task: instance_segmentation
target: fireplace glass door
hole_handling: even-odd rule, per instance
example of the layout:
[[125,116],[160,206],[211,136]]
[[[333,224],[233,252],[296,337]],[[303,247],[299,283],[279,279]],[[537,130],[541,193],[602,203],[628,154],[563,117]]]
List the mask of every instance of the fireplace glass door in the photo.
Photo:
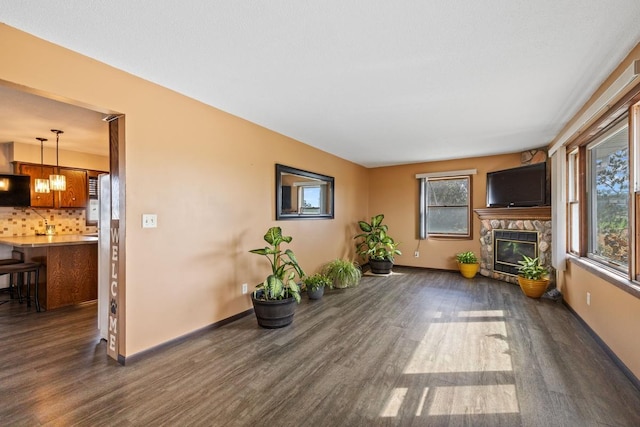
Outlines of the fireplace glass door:
[[533,231],[494,230],[494,270],[505,274],[518,275],[518,261],[522,260],[524,255],[531,258],[536,258],[538,253],[538,233]]

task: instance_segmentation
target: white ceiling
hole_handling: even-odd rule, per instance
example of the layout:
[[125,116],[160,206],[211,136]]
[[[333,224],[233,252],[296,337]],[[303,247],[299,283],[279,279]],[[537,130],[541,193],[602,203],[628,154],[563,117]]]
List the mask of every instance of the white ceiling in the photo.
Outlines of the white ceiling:
[[[109,153],[108,124],[101,119],[107,115],[93,111],[20,91],[0,85],[0,143],[7,142],[18,142],[40,145],[36,137],[48,138],[45,147],[51,148],[55,147],[56,136],[50,129],[58,129],[64,132],[60,137],[60,149],[83,152],[107,156]],[[48,163],[52,163],[52,159],[48,159]]]
[[329,0],[314,2],[295,0],[194,0],[183,2],[163,0],[121,0],[99,1],[73,0],[0,0],[1,21],[319,148],[368,167],[522,151],[547,145],[640,39],[640,0],[463,0],[437,1]]

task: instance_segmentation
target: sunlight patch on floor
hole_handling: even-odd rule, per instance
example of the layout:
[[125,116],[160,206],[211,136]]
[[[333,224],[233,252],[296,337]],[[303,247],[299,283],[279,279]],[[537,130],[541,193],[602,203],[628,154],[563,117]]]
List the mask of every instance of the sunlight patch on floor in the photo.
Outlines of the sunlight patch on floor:
[[458,313],[458,318],[475,317],[504,317],[504,310],[479,310],[477,311],[462,311]]
[[511,371],[512,367],[506,333],[506,324],[502,321],[454,322],[432,323],[413,354],[404,371],[405,374],[437,373],[504,371]]
[[394,388],[391,393],[385,407],[380,415],[383,417],[393,417],[397,416],[409,388]]
[[519,408],[516,393],[515,385],[509,384],[504,385],[486,385],[464,386],[438,387],[432,388],[433,396],[428,413],[430,415],[451,415],[474,414],[494,414],[519,413]]
[[[415,415],[418,417],[423,416],[426,407],[426,416],[456,415],[472,414],[477,415],[519,413],[519,408],[515,385],[511,384],[503,385],[442,386],[423,389],[420,398]],[[392,390],[385,406],[380,415],[387,418],[398,416],[408,392],[408,388],[399,387]]]
[[423,389],[419,404],[416,412],[416,416],[421,416],[423,410],[424,404],[426,400],[429,389],[428,387]]

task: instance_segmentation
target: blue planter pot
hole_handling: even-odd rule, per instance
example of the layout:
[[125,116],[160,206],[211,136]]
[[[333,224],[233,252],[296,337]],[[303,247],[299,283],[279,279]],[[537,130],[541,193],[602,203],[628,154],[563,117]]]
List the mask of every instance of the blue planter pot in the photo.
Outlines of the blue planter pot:
[[316,300],[321,299],[324,293],[324,286],[319,288],[314,291],[307,290],[307,294],[309,299],[312,300]]

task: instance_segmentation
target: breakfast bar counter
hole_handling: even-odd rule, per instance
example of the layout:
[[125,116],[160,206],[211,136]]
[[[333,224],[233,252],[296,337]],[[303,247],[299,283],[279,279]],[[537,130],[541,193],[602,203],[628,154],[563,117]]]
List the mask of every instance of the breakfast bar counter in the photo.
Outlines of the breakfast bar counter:
[[48,310],[93,300],[97,300],[97,264],[98,238],[94,236],[80,235],[61,235],[47,236],[38,235],[34,236],[8,237],[0,237],[0,244],[12,246],[13,250],[21,254],[21,258],[27,262],[37,262],[43,264],[40,271],[39,290],[38,294],[41,305]]
[[97,244],[98,238],[94,236],[82,235],[55,235],[51,236],[47,235],[36,235],[32,236],[8,237],[0,237],[0,244],[9,245],[16,247],[31,247],[54,246],[89,244]]

